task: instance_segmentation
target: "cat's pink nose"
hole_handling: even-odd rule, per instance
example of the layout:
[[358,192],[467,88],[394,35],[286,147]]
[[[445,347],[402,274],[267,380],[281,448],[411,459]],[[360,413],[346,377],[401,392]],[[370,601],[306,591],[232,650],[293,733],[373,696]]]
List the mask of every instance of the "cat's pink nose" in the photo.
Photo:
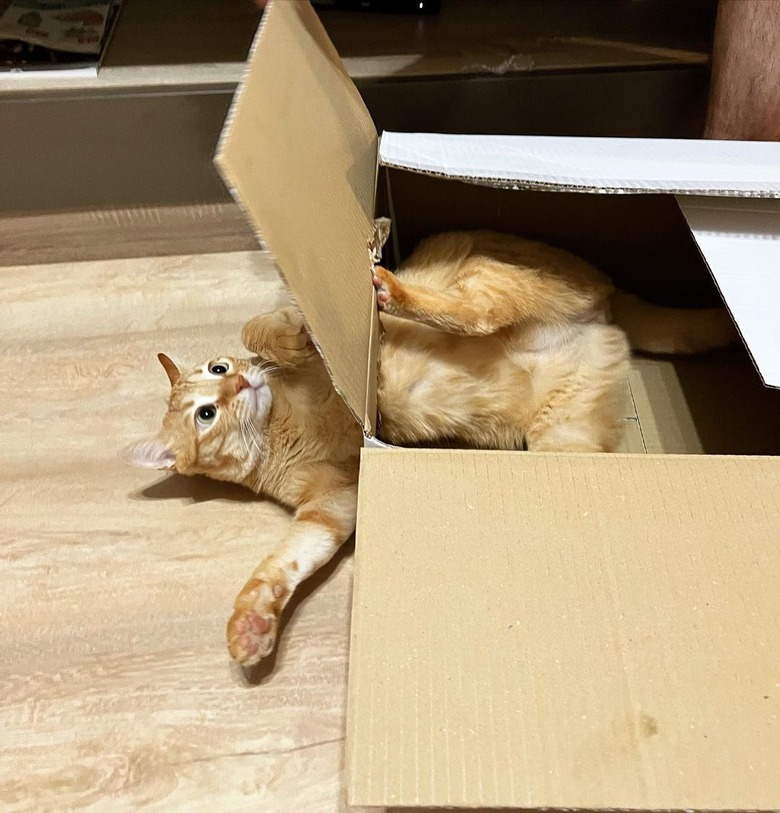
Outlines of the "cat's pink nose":
[[239,374],[237,377],[236,386],[236,393],[239,393],[243,390],[251,387],[251,385],[247,379],[243,375]]

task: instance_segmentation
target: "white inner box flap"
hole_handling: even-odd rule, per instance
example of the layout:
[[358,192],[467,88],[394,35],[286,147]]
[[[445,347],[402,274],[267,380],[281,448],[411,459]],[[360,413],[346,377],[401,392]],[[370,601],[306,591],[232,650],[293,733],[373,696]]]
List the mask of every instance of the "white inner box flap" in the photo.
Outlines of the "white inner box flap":
[[725,301],[765,384],[772,387],[780,387],[780,201],[765,201],[694,197],[679,198],[678,202]]
[[454,135],[384,132],[380,144],[380,162],[387,166],[480,182],[531,188],[549,188],[577,191],[630,192],[659,192],[693,194],[780,197],[780,143],[691,140],[513,136]]

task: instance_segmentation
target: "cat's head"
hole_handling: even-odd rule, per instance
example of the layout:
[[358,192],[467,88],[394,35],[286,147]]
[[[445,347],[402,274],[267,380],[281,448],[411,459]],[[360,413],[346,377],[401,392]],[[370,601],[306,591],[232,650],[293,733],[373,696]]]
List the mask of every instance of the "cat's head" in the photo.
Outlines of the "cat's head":
[[183,372],[168,356],[159,353],[158,358],[166,371],[171,387],[168,408],[159,434],[153,438],[136,443],[127,450],[126,456],[129,462],[140,467],[176,471],[184,475],[201,474],[216,479],[240,482],[257,466],[267,447],[266,437],[272,404],[270,381],[273,370],[249,360],[226,357],[215,358],[187,372]]

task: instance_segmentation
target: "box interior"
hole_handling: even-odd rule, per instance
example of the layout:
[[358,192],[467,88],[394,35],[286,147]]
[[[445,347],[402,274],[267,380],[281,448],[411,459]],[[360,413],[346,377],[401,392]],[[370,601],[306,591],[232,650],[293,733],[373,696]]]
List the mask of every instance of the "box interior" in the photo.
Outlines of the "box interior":
[[[393,217],[393,239],[386,244],[383,262],[393,268],[421,239],[441,231],[480,228],[494,229],[548,242],[583,256],[609,275],[619,287],[662,305],[686,307],[722,306],[723,301],[673,195],[610,195],[512,190],[465,183],[397,169],[382,168],[378,185],[377,215]],[[780,427],[775,418],[780,408],[780,391],[764,387],[747,351],[742,345],[697,356],[653,357],[635,355],[627,383],[626,430],[622,451],[644,453],[780,455]]]
[[672,195],[609,195],[503,189],[435,177],[397,169],[385,169],[388,200],[379,203],[380,212],[391,216],[401,258],[407,256],[422,238],[438,232],[464,229],[487,228],[540,240],[565,248],[592,262],[623,288],[663,304],[687,307],[719,305],[721,301],[684,218]]

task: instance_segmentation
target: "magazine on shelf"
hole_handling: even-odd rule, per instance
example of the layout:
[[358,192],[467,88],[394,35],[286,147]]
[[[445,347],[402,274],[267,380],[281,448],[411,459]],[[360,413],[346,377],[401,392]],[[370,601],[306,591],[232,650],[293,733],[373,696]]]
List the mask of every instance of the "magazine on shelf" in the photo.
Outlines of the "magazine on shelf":
[[0,0],[0,81],[47,77],[96,76],[116,21],[122,0]]

